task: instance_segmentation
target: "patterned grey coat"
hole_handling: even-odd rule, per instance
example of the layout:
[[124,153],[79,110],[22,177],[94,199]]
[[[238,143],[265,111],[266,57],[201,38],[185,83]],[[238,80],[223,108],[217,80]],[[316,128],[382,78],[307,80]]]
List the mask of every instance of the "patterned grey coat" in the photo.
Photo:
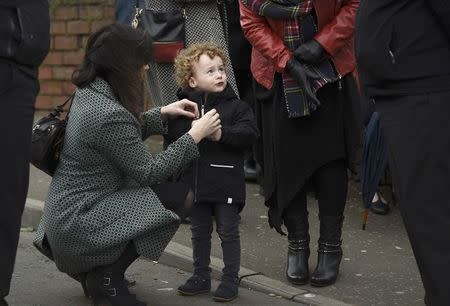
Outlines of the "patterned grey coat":
[[[237,95],[238,93],[235,78],[228,51],[226,19],[220,16],[226,16],[224,2],[215,0],[145,0],[145,8],[160,11],[167,11],[185,8],[186,18],[185,22],[186,38],[186,48],[193,43],[210,41],[216,43],[225,51],[227,58],[227,73],[228,81]],[[169,64],[151,63],[149,71],[149,85],[151,89],[151,97],[154,106],[161,106],[178,100],[176,94],[178,88],[176,84],[174,75],[175,71],[173,64]]]
[[147,151],[142,140],[153,134],[164,134],[167,128],[162,123],[159,107],[143,114],[142,125],[124,108],[114,96],[109,85],[103,79],[97,78],[93,83],[85,88],[77,90],[70,113],[64,145],[59,164],[52,181],[42,217],[34,243],[40,248],[45,250],[46,246],[43,242],[45,234],[58,269],[69,274],[76,274],[90,270],[95,266],[111,264],[117,260],[129,242],[133,241],[139,254],[156,261],[178,228],[179,222],[178,216],[164,207],[150,187],[164,180],[199,156],[197,146],[189,134],[185,134],[160,154],[153,156]]

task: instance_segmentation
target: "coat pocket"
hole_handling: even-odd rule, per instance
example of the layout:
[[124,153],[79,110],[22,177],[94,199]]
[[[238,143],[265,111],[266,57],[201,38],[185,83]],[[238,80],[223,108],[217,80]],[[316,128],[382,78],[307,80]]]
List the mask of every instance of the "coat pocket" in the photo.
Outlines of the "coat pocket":
[[215,201],[220,201],[228,203],[233,203],[237,201],[242,201],[245,194],[245,182],[241,173],[243,170],[238,168],[236,165],[229,163],[218,163],[211,162],[203,164],[199,172],[198,188],[197,189],[198,193],[196,197],[200,200]]

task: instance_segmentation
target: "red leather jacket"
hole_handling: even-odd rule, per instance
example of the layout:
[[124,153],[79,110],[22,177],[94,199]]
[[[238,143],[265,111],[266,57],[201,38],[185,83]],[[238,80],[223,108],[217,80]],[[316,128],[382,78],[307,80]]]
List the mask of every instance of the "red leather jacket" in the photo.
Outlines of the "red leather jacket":
[[[256,81],[266,88],[272,88],[274,77],[275,72],[283,72],[287,62],[291,57],[293,53],[284,45],[284,20],[270,18],[261,16],[255,13],[245,6],[239,0],[240,6],[240,22],[245,35],[253,47],[251,63],[251,71]],[[359,6],[360,0],[313,0],[315,9],[317,15],[319,31],[314,38],[319,42],[329,55],[341,77],[354,71],[356,64],[353,43],[353,37],[356,12]]]

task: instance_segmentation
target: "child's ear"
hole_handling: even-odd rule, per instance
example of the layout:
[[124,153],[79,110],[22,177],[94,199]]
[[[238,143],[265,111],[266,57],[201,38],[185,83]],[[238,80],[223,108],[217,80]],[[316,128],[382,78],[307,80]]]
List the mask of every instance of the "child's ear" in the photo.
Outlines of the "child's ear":
[[197,87],[197,83],[194,77],[191,76],[189,79],[188,83],[191,88],[195,88]]

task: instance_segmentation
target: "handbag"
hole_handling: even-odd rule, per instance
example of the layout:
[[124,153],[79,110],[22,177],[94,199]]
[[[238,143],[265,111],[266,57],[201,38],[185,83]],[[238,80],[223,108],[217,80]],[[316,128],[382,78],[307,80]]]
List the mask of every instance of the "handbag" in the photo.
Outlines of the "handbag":
[[180,50],[184,48],[185,44],[185,12],[184,5],[182,10],[162,11],[157,11],[149,9],[143,9],[139,8],[138,0],[136,2],[136,13],[131,25],[134,28],[139,28],[148,32],[153,40],[153,61],[157,63],[173,63]]
[[[36,167],[51,176],[53,176],[59,161],[61,151],[63,146],[66,127],[69,116],[70,109],[75,94],[72,94],[63,104],[59,105],[48,115],[38,120],[34,125],[32,129],[31,156],[31,163]],[[62,112],[63,114],[65,105],[69,103],[70,102],[69,110],[64,119],[59,118]]]

